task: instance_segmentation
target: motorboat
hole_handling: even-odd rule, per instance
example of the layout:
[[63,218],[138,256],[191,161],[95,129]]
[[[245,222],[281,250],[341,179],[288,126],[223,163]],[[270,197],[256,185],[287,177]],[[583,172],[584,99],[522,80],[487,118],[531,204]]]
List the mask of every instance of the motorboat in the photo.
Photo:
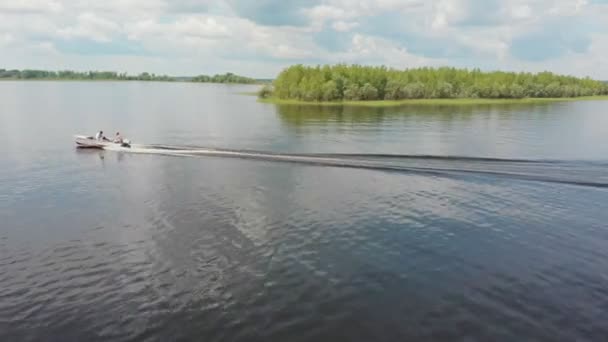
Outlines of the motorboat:
[[124,139],[122,143],[114,142],[110,140],[104,138],[104,140],[96,140],[93,136],[75,135],[75,142],[78,148],[94,148],[103,149],[107,147],[121,147],[130,148],[131,144],[129,140]]

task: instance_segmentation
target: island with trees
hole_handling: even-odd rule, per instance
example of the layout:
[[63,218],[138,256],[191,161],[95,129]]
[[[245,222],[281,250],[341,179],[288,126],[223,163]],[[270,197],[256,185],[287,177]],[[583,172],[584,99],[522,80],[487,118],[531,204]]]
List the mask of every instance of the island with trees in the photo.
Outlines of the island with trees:
[[223,74],[218,74],[213,76],[201,75],[192,78],[192,82],[217,83],[225,83],[246,84],[252,84],[259,83],[259,81],[255,79],[247,77],[241,76],[231,73],[227,73]]
[[427,67],[401,70],[381,66],[339,65],[312,66],[296,65],[284,69],[271,84],[263,87],[258,94],[262,101],[281,103],[355,103],[390,104],[408,103],[477,102],[543,100],[555,99],[608,98],[608,84],[588,78],[559,75],[549,72],[532,73],[524,72],[505,72],[501,71],[485,72],[478,69],[461,69],[449,67],[431,68]]
[[243,84],[269,83],[264,80],[259,80],[231,73],[219,74],[212,76],[202,75],[194,77],[178,77],[163,75],[157,75],[153,73],[144,72],[137,75],[130,75],[126,73],[120,73],[112,71],[87,71],[83,72],[67,70],[59,71],[34,70],[32,69],[18,70],[14,69],[12,70],[0,69],[0,80],[90,80],[141,81],[162,81],[173,82],[177,81],[186,82],[228,83]]

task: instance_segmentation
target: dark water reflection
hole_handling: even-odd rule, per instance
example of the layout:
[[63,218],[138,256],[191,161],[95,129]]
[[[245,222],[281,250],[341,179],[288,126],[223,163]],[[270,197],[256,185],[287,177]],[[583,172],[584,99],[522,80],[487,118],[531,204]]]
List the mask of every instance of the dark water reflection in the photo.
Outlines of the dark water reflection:
[[547,115],[555,104],[539,103],[535,104],[500,104],[486,105],[482,104],[476,105],[408,105],[393,107],[338,106],[306,105],[276,105],[279,115],[285,122],[298,126],[310,122],[322,122],[348,123],[377,122],[392,121],[396,115],[401,119],[414,119],[421,116],[425,120],[432,118],[438,118],[443,121],[459,121],[472,118],[471,116],[480,113],[496,113],[511,114],[523,111],[535,115]]
[[[277,106],[277,114],[284,126],[298,136],[323,137],[343,147],[347,145],[348,152],[377,152],[380,146],[382,153],[479,156],[511,158],[590,159],[604,159],[608,152],[603,141],[606,130],[594,124],[603,125],[608,120],[603,114],[603,103],[599,102],[480,105],[439,106],[415,105],[398,107],[372,108],[352,106],[318,106],[284,105]],[[304,140],[317,148],[323,148],[312,141]]]
[[[602,340],[608,333],[608,225],[608,192],[601,188],[522,179],[476,172],[450,177],[432,174],[382,171],[246,159],[203,156],[189,157],[73,150],[70,134],[100,126],[120,127],[140,142],[192,145],[292,153],[372,153],[448,155],[557,160],[556,164],[466,159],[374,159],[376,163],[438,169],[476,169],[523,173],[566,179],[606,180],[606,104],[597,102],[517,107],[396,108],[391,109],[278,107],[259,104],[254,99],[233,94],[243,89],[172,84],[85,84],[35,83],[0,83],[0,141],[6,150],[0,162],[0,335],[2,341],[189,340],[224,341],[516,340]],[[215,99],[202,107],[200,98]],[[31,138],[15,133],[31,131]],[[110,102],[95,102],[98,95]],[[76,90],[81,97],[69,101]]]

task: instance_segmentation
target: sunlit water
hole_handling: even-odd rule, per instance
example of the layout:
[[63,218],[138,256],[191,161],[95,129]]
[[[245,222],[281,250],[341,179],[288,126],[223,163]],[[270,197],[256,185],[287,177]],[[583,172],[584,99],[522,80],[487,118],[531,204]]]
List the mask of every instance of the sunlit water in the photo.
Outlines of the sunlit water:
[[[103,82],[0,82],[0,341],[190,340],[205,341],[278,341],[525,340],[602,341],[608,334],[608,102],[579,102],[532,105],[445,107],[360,108],[281,106],[257,103],[254,97],[239,94],[253,87],[177,83]],[[109,136],[118,129],[135,143],[128,151],[86,151],[74,149],[73,134],[92,134],[102,128]]]

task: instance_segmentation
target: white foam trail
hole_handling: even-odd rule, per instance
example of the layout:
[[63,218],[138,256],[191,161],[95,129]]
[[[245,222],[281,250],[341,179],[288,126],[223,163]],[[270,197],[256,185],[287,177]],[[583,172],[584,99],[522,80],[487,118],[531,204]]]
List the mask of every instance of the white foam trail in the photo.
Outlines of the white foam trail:
[[195,151],[206,152],[212,152],[212,150],[198,149],[199,150],[179,149],[171,149],[151,148],[140,145],[133,144],[130,148],[122,147],[118,145],[114,145],[106,146],[102,149],[106,150],[124,152],[130,153],[149,154],[177,155],[181,155]]
[[[592,168],[588,165],[589,170],[577,168],[568,168],[563,164],[556,164],[537,162],[532,164],[528,163],[520,163],[507,160],[503,161],[477,159],[474,163],[472,158],[460,160],[456,157],[423,157],[411,164],[412,157],[406,157],[405,161],[392,158],[370,159],[361,159],[361,155],[314,155],[281,154],[277,153],[252,151],[219,150],[194,147],[190,148],[186,147],[155,145],[139,145],[135,144],[128,148],[117,146],[106,146],[104,149],[118,152],[172,156],[193,157],[205,156],[250,159],[265,161],[286,162],[337,167],[368,169],[393,172],[402,172],[447,177],[461,177],[474,174],[496,177],[507,177],[525,180],[551,182],[595,187],[608,188],[608,179],[605,175],[604,168],[601,168],[601,175],[598,175],[597,168]],[[427,163],[419,163],[425,159]]]
[[343,164],[345,160],[344,158],[338,158],[311,156],[300,156],[290,155],[272,154],[253,152],[243,152],[222,150],[204,149],[199,148],[195,149],[175,149],[151,148],[135,144],[128,148],[117,146],[108,146],[103,148],[108,150],[132,153],[145,154],[154,154],[180,156],[202,156],[235,157],[261,159],[281,161],[302,162],[316,162],[329,163],[333,162],[339,164]]

